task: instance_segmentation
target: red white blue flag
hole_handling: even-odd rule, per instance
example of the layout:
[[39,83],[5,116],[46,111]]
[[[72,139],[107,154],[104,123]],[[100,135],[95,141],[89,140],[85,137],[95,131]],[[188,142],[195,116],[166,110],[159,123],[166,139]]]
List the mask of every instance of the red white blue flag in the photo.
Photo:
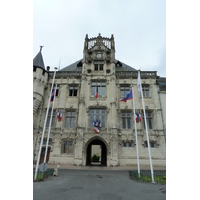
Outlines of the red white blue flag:
[[57,117],[58,121],[61,121],[62,119],[62,113],[59,111],[58,110]]
[[136,117],[136,122],[141,122],[141,117],[140,113],[136,112],[135,119]]
[[122,102],[127,102],[125,101],[129,100],[133,99],[132,89],[119,101]]
[[98,96],[98,85],[96,88],[96,99]]
[[100,132],[101,126],[101,124],[100,119],[99,121],[95,121],[97,122],[93,121],[94,131],[96,134]]
[[55,87],[52,92],[50,102],[53,102],[56,90]]

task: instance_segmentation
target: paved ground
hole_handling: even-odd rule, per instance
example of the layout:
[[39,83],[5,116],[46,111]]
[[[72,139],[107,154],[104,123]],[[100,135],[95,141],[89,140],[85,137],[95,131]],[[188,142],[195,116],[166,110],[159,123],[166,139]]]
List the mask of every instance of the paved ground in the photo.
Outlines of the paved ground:
[[138,182],[130,179],[128,175],[128,169],[118,170],[114,167],[112,171],[105,167],[92,167],[92,169],[64,169],[58,168],[58,177],[50,177],[44,181],[40,182],[33,182],[33,199],[36,200],[73,200],[137,200],[166,200],[166,185]]

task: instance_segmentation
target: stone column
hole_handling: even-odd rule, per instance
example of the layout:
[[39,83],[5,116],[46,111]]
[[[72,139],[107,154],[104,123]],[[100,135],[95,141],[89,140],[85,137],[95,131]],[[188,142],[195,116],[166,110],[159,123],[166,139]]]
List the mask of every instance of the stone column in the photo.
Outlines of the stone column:
[[119,141],[118,140],[117,129],[115,128],[111,128],[111,132],[110,143],[111,154],[110,155],[110,166],[117,166],[119,165],[118,156],[118,145]]
[[83,141],[84,137],[83,132],[83,128],[77,128],[77,134],[75,138],[75,143],[76,141],[75,148],[74,163],[76,165],[77,165],[81,166],[82,164],[82,157],[83,153],[82,155],[83,147]]

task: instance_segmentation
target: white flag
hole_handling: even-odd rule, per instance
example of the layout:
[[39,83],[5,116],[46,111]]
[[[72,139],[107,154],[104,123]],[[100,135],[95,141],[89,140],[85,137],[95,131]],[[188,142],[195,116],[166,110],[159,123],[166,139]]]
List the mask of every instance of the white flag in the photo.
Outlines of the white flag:
[[137,85],[139,94],[141,95],[141,84],[139,72],[138,71],[138,76]]

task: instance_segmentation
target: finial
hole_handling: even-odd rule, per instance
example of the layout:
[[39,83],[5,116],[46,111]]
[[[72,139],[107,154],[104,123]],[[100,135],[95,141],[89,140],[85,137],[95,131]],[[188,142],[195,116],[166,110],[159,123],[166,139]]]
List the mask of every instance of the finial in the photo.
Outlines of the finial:
[[44,46],[40,46],[40,51],[41,51]]

